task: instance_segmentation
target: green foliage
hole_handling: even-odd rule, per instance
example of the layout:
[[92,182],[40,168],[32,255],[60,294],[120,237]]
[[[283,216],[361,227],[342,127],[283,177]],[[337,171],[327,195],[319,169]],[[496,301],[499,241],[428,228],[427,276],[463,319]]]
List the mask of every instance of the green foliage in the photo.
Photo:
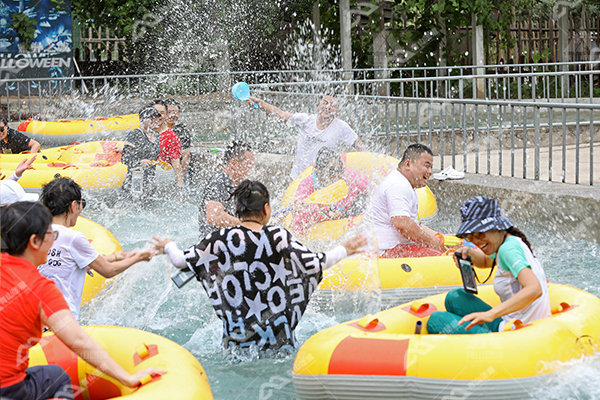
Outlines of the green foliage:
[[19,35],[20,41],[28,52],[31,48],[31,44],[35,37],[35,32],[37,24],[37,20],[30,18],[23,12],[13,13],[11,17],[12,21],[11,25],[8,25]]

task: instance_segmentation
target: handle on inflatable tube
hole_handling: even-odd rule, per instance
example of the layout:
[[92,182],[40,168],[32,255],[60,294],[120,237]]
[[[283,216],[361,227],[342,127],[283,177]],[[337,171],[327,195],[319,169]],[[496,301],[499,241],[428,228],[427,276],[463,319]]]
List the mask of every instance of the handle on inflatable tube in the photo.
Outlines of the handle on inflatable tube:
[[357,325],[367,329],[375,327],[378,323],[379,322],[378,318],[371,314],[369,314],[361,318],[357,323]]
[[516,330],[522,327],[523,325],[522,321],[520,319],[517,319],[510,321],[503,326],[503,332],[514,330]]

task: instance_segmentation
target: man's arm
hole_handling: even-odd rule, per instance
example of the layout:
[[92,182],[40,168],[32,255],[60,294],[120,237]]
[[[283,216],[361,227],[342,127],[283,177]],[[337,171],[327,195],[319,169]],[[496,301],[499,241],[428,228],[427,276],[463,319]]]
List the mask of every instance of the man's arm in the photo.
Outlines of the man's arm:
[[206,219],[209,224],[216,227],[223,228],[235,226],[240,224],[241,220],[225,212],[225,206],[221,203],[216,201],[212,201],[208,200],[206,204]]
[[181,163],[181,159],[173,159],[171,163],[172,166],[175,173],[176,183],[177,187],[184,187],[184,180],[183,169]]
[[430,235],[420,228],[411,218],[404,216],[397,216],[391,218],[393,226],[395,227],[402,236],[416,243],[433,249],[442,252],[446,251],[440,240],[436,237]]
[[33,139],[30,139],[28,145],[29,148],[31,153],[38,153],[41,147],[40,143]]
[[248,101],[250,105],[258,104],[260,108],[264,109],[268,113],[266,114],[274,115],[284,120],[284,121],[288,121],[294,114],[282,110],[270,104],[263,100],[253,96],[251,96]]
[[361,137],[357,137],[352,146],[358,151],[361,152],[367,151],[364,144],[360,138]]

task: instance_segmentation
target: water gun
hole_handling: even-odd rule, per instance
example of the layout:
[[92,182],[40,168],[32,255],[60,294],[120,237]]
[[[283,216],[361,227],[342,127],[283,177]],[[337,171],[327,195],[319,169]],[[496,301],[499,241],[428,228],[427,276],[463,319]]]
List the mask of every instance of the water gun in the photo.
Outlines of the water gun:
[[447,247],[456,248],[465,246],[473,248],[476,246],[470,242],[452,235],[444,235],[438,232],[434,235],[441,241],[441,244]]

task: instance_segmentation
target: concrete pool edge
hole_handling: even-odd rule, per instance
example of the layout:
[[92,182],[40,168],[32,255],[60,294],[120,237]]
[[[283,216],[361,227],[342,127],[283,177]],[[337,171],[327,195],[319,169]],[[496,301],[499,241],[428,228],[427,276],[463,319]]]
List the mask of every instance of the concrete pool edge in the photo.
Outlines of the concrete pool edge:
[[459,206],[470,197],[481,195],[497,198],[505,216],[520,220],[530,220],[543,225],[565,238],[580,239],[596,243],[600,242],[600,223],[596,218],[600,213],[600,187],[596,186],[568,184],[556,182],[526,180],[517,178],[472,174],[467,174],[463,180],[453,180],[439,181],[431,179],[428,184],[435,196],[441,212],[459,213]]

